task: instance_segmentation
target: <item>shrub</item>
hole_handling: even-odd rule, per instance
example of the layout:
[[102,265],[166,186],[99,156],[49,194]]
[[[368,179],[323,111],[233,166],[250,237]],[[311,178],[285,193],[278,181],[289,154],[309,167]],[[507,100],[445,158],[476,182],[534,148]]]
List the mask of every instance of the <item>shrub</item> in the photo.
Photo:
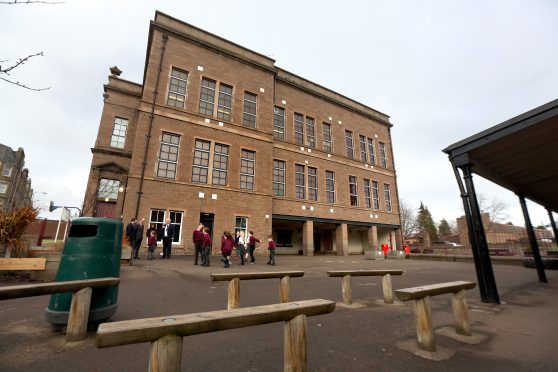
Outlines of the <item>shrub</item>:
[[6,257],[26,257],[28,248],[28,244],[22,237],[25,231],[30,224],[36,221],[39,211],[35,208],[28,207],[7,212],[0,209],[0,245],[4,245],[6,248]]

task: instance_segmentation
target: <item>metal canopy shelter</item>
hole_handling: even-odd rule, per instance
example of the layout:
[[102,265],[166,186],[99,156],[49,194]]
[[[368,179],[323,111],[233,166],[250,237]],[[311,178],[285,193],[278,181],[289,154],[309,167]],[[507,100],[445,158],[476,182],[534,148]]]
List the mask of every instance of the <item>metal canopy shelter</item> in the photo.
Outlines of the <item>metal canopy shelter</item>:
[[474,173],[499,185],[517,194],[522,208],[540,282],[547,282],[536,239],[525,202],[526,198],[547,208],[556,237],[556,226],[551,212],[558,212],[558,99],[557,99],[451,145],[444,150],[452,164],[461,193],[473,251],[482,301],[500,303],[494,277],[472,177]]

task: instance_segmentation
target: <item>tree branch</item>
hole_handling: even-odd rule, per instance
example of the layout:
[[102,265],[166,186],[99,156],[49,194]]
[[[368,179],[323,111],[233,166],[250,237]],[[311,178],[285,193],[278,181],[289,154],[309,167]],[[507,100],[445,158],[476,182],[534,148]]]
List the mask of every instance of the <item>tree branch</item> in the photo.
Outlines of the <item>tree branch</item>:
[[[24,64],[26,62],[31,58],[38,56],[43,56],[43,52],[38,52],[40,53],[33,54],[26,57],[22,59],[20,58],[18,62],[11,66],[5,69],[2,69],[1,65],[0,68],[0,73],[4,73],[8,75],[10,71],[16,68],[20,65]],[[5,60],[1,62],[4,62],[8,60]]]
[[[9,67],[4,69],[0,65],[0,74],[4,74],[10,76],[10,72],[19,66],[24,64],[30,59],[37,56],[43,56],[43,51],[35,54],[29,55],[23,59],[21,58],[13,65]],[[20,83],[19,81],[15,81],[0,77],[0,79],[7,82],[20,87],[30,90],[37,91],[41,91],[45,90],[50,89],[50,87],[44,88],[35,88],[29,87],[24,84]],[[0,62],[6,62],[6,60]]]
[[17,82],[11,81],[2,77],[0,77],[0,80],[3,80],[14,85],[30,90],[35,91],[41,91],[50,89],[50,87],[42,88],[35,88],[29,87],[16,81]]
[[14,0],[12,1],[0,1],[0,4],[14,5],[25,4],[33,4],[37,3],[41,4],[54,5],[58,4],[65,3],[65,1],[36,1],[28,0],[22,1]]

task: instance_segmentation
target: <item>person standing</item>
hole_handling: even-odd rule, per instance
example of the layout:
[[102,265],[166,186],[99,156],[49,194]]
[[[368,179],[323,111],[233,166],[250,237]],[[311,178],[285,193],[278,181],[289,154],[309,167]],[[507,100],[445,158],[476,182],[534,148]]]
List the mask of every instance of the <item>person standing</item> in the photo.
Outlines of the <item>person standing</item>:
[[381,245],[381,249],[383,253],[385,259],[387,259],[387,258],[389,247],[387,243],[384,243]]
[[198,265],[198,256],[201,256],[202,262],[202,264],[204,264],[203,245],[204,234],[202,231],[204,227],[204,225],[200,223],[197,228],[193,232],[193,234],[192,239],[194,244],[195,250],[195,254],[194,265]]
[[161,233],[163,245],[163,254],[162,258],[164,259],[165,258],[170,259],[171,257],[171,252],[172,242],[174,234],[174,225],[171,224],[171,222],[170,218],[167,218],[164,225],[163,225],[161,229]]
[[268,238],[268,248],[269,254],[268,265],[275,266],[275,251],[276,245],[273,239],[273,237],[271,234]]
[[204,226],[203,231],[203,243],[202,260],[203,262],[201,266],[210,266],[210,259],[212,247],[212,240],[209,233],[209,228]]
[[244,260],[245,249],[246,243],[245,238],[244,231],[240,231],[236,242],[237,247],[237,251],[241,261],[240,265],[245,265]]
[[254,237],[253,232],[254,231],[249,231],[248,246],[250,257],[250,263],[253,264],[256,262],[254,255],[254,253],[256,246],[256,242],[260,243],[260,240]]
[[225,232],[223,240],[222,238],[221,248],[221,252],[223,257],[224,267],[225,268],[229,268],[230,264],[230,256],[234,246],[234,239],[231,233],[227,231],[228,232]]
[[153,260],[155,251],[157,244],[157,234],[155,230],[151,230],[148,239],[148,260]]
[[130,223],[127,224],[125,231],[126,235],[126,239],[129,245],[133,248],[133,243],[135,238],[136,218],[132,218],[130,222]]
[[139,249],[140,249],[144,234],[144,218],[141,218],[139,222],[135,224],[135,237],[133,245],[134,255],[134,259],[139,259]]

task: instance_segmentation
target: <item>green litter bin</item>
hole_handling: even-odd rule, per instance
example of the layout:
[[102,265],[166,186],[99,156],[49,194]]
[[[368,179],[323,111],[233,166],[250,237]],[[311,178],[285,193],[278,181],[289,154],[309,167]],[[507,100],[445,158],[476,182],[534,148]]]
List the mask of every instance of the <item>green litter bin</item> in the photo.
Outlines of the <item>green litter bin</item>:
[[[82,217],[72,221],[69,234],[66,239],[55,281],[59,282],[110,277],[120,277],[121,244],[123,225],[121,221],[103,218]],[[107,319],[115,313],[117,308],[118,286],[105,288],[93,288],[89,317],[89,322],[97,322]],[[67,324],[71,304],[72,292],[53,294],[46,310],[46,320],[53,325],[63,325]]]

